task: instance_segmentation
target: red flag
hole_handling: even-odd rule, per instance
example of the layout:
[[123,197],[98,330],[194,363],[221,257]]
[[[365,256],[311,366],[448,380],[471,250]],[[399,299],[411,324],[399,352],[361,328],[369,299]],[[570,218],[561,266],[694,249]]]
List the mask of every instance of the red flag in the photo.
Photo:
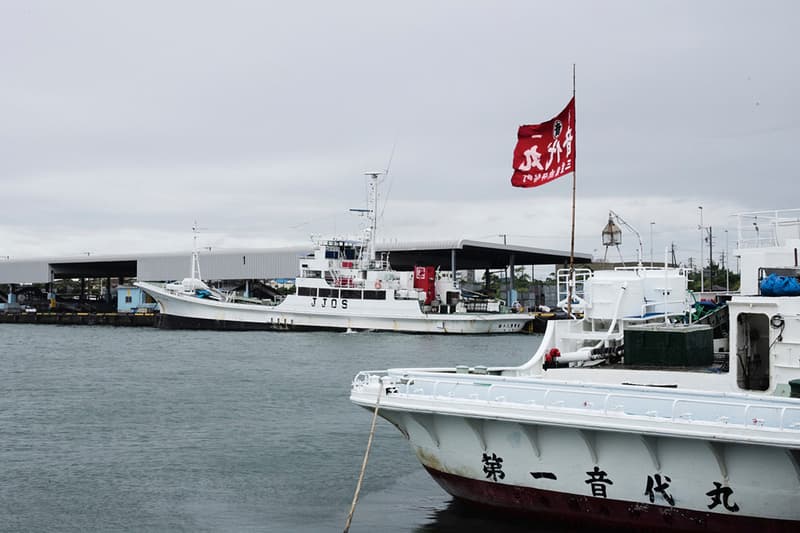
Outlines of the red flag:
[[513,160],[514,173],[511,180],[512,185],[516,187],[536,187],[554,180],[575,170],[575,101],[574,96],[563,111],[551,120],[540,124],[519,126],[518,141],[514,151]]

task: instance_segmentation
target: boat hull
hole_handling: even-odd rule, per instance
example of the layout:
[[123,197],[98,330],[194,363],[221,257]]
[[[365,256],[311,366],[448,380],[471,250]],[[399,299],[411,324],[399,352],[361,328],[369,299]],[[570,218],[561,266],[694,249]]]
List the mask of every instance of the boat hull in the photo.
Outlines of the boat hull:
[[585,525],[592,527],[624,528],[651,531],[713,531],[736,532],[786,533],[799,531],[800,523],[793,521],[724,515],[707,512],[673,508],[644,503],[571,494],[535,488],[503,485],[456,475],[425,467],[433,479],[446,491],[455,497],[492,508],[498,508],[524,514],[529,514],[541,519]]
[[602,431],[531,423],[395,410],[387,406],[378,412],[406,435],[423,467],[453,496],[492,507],[615,526],[666,528],[691,531],[749,531],[757,527],[761,531],[800,531],[800,511],[796,504],[800,489],[797,449],[778,446],[764,446],[618,431]]
[[236,331],[284,331],[291,330],[295,331],[312,330],[337,330],[342,328],[318,328],[304,327],[292,324],[279,322],[263,322],[241,321],[218,319],[190,317],[160,313],[157,326],[164,329]]
[[632,433],[585,430],[562,427],[385,410],[380,413],[407,436],[423,466],[446,491],[456,497],[489,506],[540,515],[546,517],[632,528],[669,528],[688,531],[800,531],[800,511],[795,504],[800,491],[797,464],[797,451],[780,447],[711,442],[698,439],[649,436]]

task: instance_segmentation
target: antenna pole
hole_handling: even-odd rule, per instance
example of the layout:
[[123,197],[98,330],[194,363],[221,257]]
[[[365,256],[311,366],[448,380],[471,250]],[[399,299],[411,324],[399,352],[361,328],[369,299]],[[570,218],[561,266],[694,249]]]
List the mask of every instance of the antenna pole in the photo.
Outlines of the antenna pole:
[[[572,315],[572,303],[574,280],[574,253],[575,231],[575,217],[576,195],[576,169],[577,163],[573,168],[572,195],[571,226],[570,260],[569,267],[568,294],[567,311],[568,315]],[[576,71],[575,64],[573,64],[573,99],[575,98],[576,92]],[[572,118],[576,133],[577,132],[576,121],[576,116]]]
[[192,254],[191,277],[193,279],[201,279],[201,276],[199,264],[199,255],[197,243],[198,237],[199,228],[196,219],[192,228],[193,232],[193,250]]
[[367,260],[371,262],[375,262],[376,256],[375,245],[377,233],[378,187],[378,178],[384,172],[367,172],[366,175],[369,176],[368,193],[368,200],[367,213],[369,228],[369,233],[367,241]]

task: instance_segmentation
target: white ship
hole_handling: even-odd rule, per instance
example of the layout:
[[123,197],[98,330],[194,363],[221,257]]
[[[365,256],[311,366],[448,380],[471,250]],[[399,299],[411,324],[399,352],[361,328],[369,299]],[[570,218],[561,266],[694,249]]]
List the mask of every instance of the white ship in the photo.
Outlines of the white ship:
[[351,400],[389,420],[409,441],[420,462],[445,490],[462,500],[559,519],[581,520],[592,525],[687,531],[800,531],[800,292],[798,258],[800,246],[800,210],[741,214],[738,247],[742,271],[741,290],[728,302],[729,326],[727,342],[712,339],[706,326],[677,324],[671,317],[679,310],[680,283],[674,270],[629,269],[586,276],[578,305],[585,311],[584,319],[550,322],[538,350],[526,364],[518,367],[483,366],[430,369],[396,369],[358,373],[352,385]]
[[135,283],[157,301],[161,311],[161,326],[171,328],[216,329],[371,330],[420,333],[464,334],[519,333],[532,318],[532,314],[508,312],[498,299],[464,299],[451,272],[441,272],[429,266],[418,266],[412,271],[396,271],[391,268],[387,256],[376,254],[375,247],[378,173],[370,173],[369,209],[361,210],[367,217],[368,225],[361,240],[332,239],[318,242],[312,255],[300,259],[295,291],[277,305],[237,301],[211,288],[201,280],[196,245],[192,260],[192,276],[181,281],[164,285],[142,282]]

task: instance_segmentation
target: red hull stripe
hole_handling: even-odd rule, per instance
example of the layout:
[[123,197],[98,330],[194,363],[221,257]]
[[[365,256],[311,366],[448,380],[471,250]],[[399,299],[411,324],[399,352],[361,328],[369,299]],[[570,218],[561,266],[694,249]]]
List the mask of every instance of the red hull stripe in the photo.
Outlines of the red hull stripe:
[[593,526],[655,530],[719,532],[797,533],[800,529],[800,522],[750,517],[731,513],[725,514],[690,510],[564,493],[476,480],[442,472],[426,467],[430,475],[449,493],[456,497],[480,504],[534,515],[552,521],[578,522]]

